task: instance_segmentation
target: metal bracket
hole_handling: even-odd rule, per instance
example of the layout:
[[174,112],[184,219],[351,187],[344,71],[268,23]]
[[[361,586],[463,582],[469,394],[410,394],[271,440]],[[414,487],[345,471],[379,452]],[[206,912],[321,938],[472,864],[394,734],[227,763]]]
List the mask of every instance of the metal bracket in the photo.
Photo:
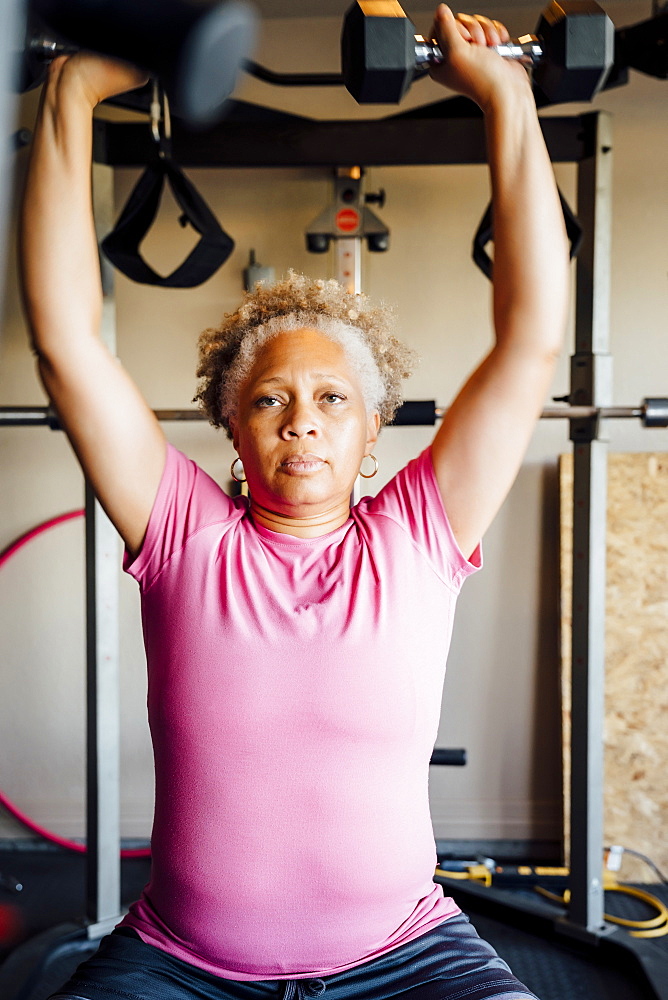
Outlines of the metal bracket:
[[[351,293],[361,292],[361,241],[366,238],[370,251],[381,252],[387,250],[389,245],[389,231],[380,219],[365,205],[369,198],[364,196],[362,189],[363,170],[359,167],[340,167],[335,170],[334,187],[334,198],[327,207],[306,229],[306,245],[309,252],[322,253],[328,251],[331,241],[335,242],[337,260],[336,271],[337,280]],[[382,196],[370,196],[376,200],[384,199],[384,192]]]
[[[608,354],[596,354],[589,352],[577,352],[571,358],[571,389],[568,399],[570,406],[609,406],[612,396],[612,356]],[[596,413],[586,418],[572,419],[570,423],[570,440],[576,443],[586,443],[596,440],[607,440],[600,414]]]
[[564,917],[555,919],[553,927],[557,933],[569,938],[579,941],[588,945],[598,945],[601,939],[612,936],[617,932],[617,928],[607,924],[602,924],[598,930],[592,931],[572,922]]

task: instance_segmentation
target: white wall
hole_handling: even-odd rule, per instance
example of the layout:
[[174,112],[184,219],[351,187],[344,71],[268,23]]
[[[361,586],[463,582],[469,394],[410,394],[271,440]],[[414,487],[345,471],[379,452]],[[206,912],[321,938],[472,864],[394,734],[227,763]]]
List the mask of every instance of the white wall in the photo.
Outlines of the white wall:
[[[552,422],[539,425],[516,485],[485,542],[486,569],[466,585],[459,606],[448,670],[439,745],[468,747],[469,765],[464,769],[434,769],[431,781],[436,836],[460,838],[557,838],[560,833],[561,774],[558,687],[558,523],[555,456],[568,448],[566,424]],[[0,573],[0,786],[27,812],[63,835],[83,835],[83,566],[81,522],[74,522],[35,542]],[[490,342],[489,287],[469,259],[471,239],[489,196],[485,169],[417,167],[370,169],[367,189],[386,188],[387,204],[381,214],[393,233],[390,252],[364,258],[364,285],[369,294],[397,303],[402,335],[417,347],[425,361],[407,388],[407,398],[435,398],[444,406]],[[193,391],[196,334],[237,304],[249,248],[280,273],[291,266],[312,274],[331,274],[331,260],[305,254],[303,230],[330,199],[331,181],[327,170],[191,171],[192,179],[238,245],[226,266],[198,290],[150,290],[117,277],[119,355],[154,407],[188,407]],[[615,357],[615,402],[636,405],[644,395],[668,395],[668,353],[664,342],[667,310],[668,106],[666,84],[635,75],[629,87],[602,95],[594,104],[615,113],[615,195],[612,271],[612,344]],[[44,518],[82,505],[82,480],[65,439],[45,429],[0,429],[0,548]],[[145,710],[145,677],[135,585],[123,580],[123,835],[146,836],[150,828],[152,778]],[[279,70],[336,70],[337,20],[266,21],[259,60]],[[26,344],[12,271],[0,345],[0,404],[41,404],[44,400]],[[392,109],[361,109],[343,92],[278,90],[248,79],[239,90],[242,97],[319,118],[376,115]],[[226,439],[203,425],[168,425],[168,437],[226,484],[232,452]],[[167,205],[144,248],[149,259],[166,270],[183,257],[188,238],[179,228],[174,207]],[[382,465],[377,486],[429,441],[429,429],[397,428],[384,432],[377,453]],[[621,421],[610,428],[613,449],[666,451],[666,434]],[[649,3],[607,4],[620,24],[648,16]],[[443,92],[428,80],[415,86],[404,106],[440,99]],[[117,206],[123,204],[138,173],[117,171]],[[573,204],[575,169],[566,165],[556,170],[563,191]],[[568,363],[565,355],[554,383],[554,395],[568,391]],[[525,5],[506,16],[512,30],[527,30]],[[33,94],[23,100],[22,123],[31,124],[36,100]],[[0,816],[0,836],[14,836],[20,829]],[[27,155],[17,155],[18,182]],[[428,13],[415,19],[426,30]]]

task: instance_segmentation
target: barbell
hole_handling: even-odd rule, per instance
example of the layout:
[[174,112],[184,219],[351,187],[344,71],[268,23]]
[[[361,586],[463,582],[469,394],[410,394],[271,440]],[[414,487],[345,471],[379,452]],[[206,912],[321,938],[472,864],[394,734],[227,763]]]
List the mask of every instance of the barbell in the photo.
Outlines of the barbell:
[[[603,86],[614,61],[615,40],[614,25],[603,9],[594,0],[552,0],[542,14],[534,33],[495,47],[498,54],[532,66],[534,83],[552,103],[591,100]],[[415,34],[414,26],[396,0],[356,0],[345,14],[341,39],[342,72],[346,88],[359,103],[399,103],[415,78],[444,60],[437,42]]]

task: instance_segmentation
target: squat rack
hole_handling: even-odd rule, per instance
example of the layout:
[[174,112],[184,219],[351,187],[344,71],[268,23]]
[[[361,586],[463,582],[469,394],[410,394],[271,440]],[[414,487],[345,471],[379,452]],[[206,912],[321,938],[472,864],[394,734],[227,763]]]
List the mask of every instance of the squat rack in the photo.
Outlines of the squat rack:
[[[602,875],[605,586],[607,464],[606,418],[643,416],[643,407],[612,407],[612,361],[609,350],[612,135],[611,117],[605,112],[542,119],[541,125],[552,162],[577,165],[577,210],[584,236],[576,264],[575,352],[571,360],[570,407],[551,408],[543,415],[568,417],[574,449],[573,528],[572,687],[570,866],[571,902],[567,917],[554,922],[559,932],[597,946],[604,939],[640,951],[633,938],[604,924]],[[376,120],[322,121],[234,101],[224,122],[205,132],[189,132],[177,119],[172,122],[172,154],[183,168],[423,165],[486,164],[485,137],[481,114],[467,99],[455,98]],[[115,532],[88,488],[86,493],[88,782],[88,938],[98,938],[117,922],[120,912],[120,838],[118,752],[118,552]],[[122,167],[143,167],[156,157],[156,147],[146,124],[94,120],[93,183],[96,225],[99,239],[113,226],[113,170]],[[113,275],[103,259],[103,338],[115,350]],[[54,423],[47,409],[6,407],[0,414],[0,424]],[[668,976],[654,964],[644,970],[658,999],[668,999]],[[161,411],[162,419],[192,419],[191,411]],[[458,894],[469,891],[457,883]]]

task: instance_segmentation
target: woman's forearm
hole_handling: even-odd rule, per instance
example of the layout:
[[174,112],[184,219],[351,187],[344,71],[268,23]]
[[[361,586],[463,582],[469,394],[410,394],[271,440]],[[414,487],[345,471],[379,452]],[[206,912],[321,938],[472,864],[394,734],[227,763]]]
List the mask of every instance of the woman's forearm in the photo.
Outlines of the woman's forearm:
[[494,318],[498,342],[512,336],[513,344],[551,353],[559,351],[562,344],[568,304],[568,249],[564,221],[552,168],[537,117],[533,98],[528,86],[517,86],[506,90],[492,101],[485,114],[492,190],[494,230]]
[[53,67],[44,89],[34,136],[22,208],[20,247],[20,260],[25,307],[35,349],[39,356],[47,361],[62,352],[69,354],[79,338],[93,335],[99,326],[102,298],[97,247],[92,210],[91,183],[92,104],[76,78],[68,76],[63,65]]

